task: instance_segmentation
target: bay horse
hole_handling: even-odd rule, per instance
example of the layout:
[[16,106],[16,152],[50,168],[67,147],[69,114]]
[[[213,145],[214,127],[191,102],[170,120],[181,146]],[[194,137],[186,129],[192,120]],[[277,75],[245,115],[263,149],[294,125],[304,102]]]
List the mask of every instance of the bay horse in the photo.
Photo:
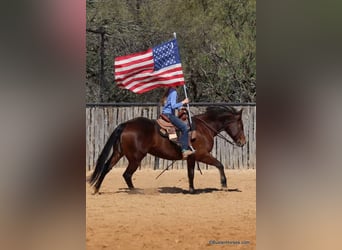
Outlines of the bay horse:
[[[101,185],[106,175],[124,155],[128,161],[128,166],[123,174],[123,176],[129,189],[134,189],[132,181],[132,177],[143,159],[148,153],[161,158],[169,160],[182,160],[181,148],[167,138],[160,135],[159,128],[156,121],[143,117],[139,117],[120,124],[116,127],[107,141],[97,161],[95,169],[89,180],[90,185],[94,186],[94,194],[98,193]],[[187,166],[189,185],[189,192],[194,194],[195,190],[193,185],[195,162],[197,161],[217,167],[219,171],[221,184],[222,188],[227,188],[227,182],[223,164],[210,154],[214,144],[214,137],[222,131],[226,131],[233,140],[236,145],[242,147],[246,142],[242,119],[242,109],[239,111],[232,107],[226,106],[214,106],[207,108],[205,113],[196,115],[192,117],[192,121],[196,126],[196,138],[192,141],[192,145],[197,152],[187,157]],[[112,155],[108,158],[112,148],[113,150]]]

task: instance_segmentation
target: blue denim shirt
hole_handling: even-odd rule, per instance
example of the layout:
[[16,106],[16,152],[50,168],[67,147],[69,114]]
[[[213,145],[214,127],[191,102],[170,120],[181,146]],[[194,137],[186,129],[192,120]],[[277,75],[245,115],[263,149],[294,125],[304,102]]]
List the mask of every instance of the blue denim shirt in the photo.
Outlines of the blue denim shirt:
[[177,103],[177,93],[176,89],[172,89],[174,88],[170,89],[165,105],[164,105],[162,113],[165,114],[171,114],[175,115],[175,110],[183,106],[182,102]]

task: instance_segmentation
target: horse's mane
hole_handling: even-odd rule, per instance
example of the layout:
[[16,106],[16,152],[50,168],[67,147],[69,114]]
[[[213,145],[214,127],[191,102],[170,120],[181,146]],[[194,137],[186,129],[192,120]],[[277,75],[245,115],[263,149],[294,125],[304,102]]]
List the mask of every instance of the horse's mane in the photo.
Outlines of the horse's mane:
[[209,106],[211,107],[207,107],[206,110],[205,114],[211,116],[215,116],[215,117],[223,115],[228,112],[229,114],[236,115],[238,114],[238,112],[234,107],[230,106]]

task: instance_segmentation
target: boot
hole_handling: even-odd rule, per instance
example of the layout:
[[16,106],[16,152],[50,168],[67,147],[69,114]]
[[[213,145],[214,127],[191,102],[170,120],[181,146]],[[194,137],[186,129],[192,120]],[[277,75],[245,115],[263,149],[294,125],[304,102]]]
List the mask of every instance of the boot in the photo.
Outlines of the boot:
[[195,153],[195,151],[187,150],[182,150],[182,155],[184,160],[185,159],[190,155]]

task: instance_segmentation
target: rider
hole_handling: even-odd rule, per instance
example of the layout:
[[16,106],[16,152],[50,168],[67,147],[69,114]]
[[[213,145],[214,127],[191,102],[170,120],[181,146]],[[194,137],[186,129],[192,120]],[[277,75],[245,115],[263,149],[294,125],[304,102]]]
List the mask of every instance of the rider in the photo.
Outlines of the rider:
[[182,153],[184,159],[196,152],[194,151],[189,150],[188,139],[188,130],[186,124],[176,116],[175,115],[175,110],[178,109],[184,105],[189,103],[189,99],[185,98],[182,102],[177,103],[177,92],[175,87],[168,87],[163,96],[161,101],[164,106],[163,107],[162,113],[168,117],[173,125],[177,127],[181,132],[180,141],[181,145]]

